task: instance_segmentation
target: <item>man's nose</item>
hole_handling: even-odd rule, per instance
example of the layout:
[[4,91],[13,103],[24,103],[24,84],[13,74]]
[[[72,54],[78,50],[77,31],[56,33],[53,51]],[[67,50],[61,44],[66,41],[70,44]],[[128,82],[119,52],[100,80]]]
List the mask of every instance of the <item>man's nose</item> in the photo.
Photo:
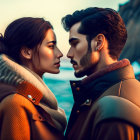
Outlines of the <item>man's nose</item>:
[[70,48],[67,54],[68,59],[69,58],[73,58],[73,54],[74,56],[73,51],[73,50],[74,49]]

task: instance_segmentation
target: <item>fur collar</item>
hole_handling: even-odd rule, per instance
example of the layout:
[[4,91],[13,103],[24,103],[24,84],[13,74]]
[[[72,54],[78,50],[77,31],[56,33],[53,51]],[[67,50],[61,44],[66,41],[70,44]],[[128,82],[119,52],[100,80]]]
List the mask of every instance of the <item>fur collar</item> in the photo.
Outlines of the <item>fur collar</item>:
[[121,68],[125,67],[126,66],[130,65],[130,63],[128,59],[124,59],[122,60],[121,60],[112,64],[107,66],[99,71],[96,72],[87,77],[82,80],[82,83],[85,84],[91,81],[92,80],[98,79],[97,78],[102,76],[105,75],[105,74],[118,69]]
[[[46,85],[40,77],[35,73],[29,69],[18,64],[9,58],[5,54],[1,54],[3,55],[0,55],[0,67],[1,65],[0,72],[0,82],[6,84],[13,86],[17,88],[21,87],[20,90],[21,91],[25,84],[25,83],[29,83],[38,90],[41,94],[40,99],[39,99],[37,104],[40,106],[50,114],[56,126],[59,130],[64,131],[66,124],[66,117],[64,111],[58,107],[58,104],[56,99],[54,95],[51,91]],[[27,87],[30,88],[31,86]]]

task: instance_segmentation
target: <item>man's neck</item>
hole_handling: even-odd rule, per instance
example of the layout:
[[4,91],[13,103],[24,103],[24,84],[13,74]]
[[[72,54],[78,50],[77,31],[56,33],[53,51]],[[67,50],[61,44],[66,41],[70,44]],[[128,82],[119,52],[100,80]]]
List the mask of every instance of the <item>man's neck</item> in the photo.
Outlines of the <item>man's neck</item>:
[[117,62],[119,60],[113,60],[113,59],[109,57],[110,58],[105,58],[99,62],[99,65],[98,63],[96,71],[98,71],[112,64]]

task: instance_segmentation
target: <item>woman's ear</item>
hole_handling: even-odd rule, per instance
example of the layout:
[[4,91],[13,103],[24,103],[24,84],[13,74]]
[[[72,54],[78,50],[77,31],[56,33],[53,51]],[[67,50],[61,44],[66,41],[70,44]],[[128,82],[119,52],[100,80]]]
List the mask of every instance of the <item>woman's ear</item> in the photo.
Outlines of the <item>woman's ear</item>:
[[95,37],[96,45],[95,47],[96,51],[100,51],[104,46],[105,40],[105,36],[103,34],[99,34]]
[[22,47],[21,50],[21,56],[26,59],[31,59],[32,57],[32,52],[33,50],[29,48],[25,47]]

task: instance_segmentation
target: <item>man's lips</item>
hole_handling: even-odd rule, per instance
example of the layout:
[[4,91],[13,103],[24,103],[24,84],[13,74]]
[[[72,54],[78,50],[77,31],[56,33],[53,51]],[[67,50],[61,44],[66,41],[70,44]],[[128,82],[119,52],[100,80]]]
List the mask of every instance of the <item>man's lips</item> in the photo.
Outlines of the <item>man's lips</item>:
[[77,65],[77,62],[73,60],[71,60],[70,63],[74,65]]
[[76,70],[78,67],[76,64],[73,64],[73,68]]
[[73,66],[74,69],[76,70],[78,67],[78,65],[76,61],[74,60],[72,60],[70,61]]

